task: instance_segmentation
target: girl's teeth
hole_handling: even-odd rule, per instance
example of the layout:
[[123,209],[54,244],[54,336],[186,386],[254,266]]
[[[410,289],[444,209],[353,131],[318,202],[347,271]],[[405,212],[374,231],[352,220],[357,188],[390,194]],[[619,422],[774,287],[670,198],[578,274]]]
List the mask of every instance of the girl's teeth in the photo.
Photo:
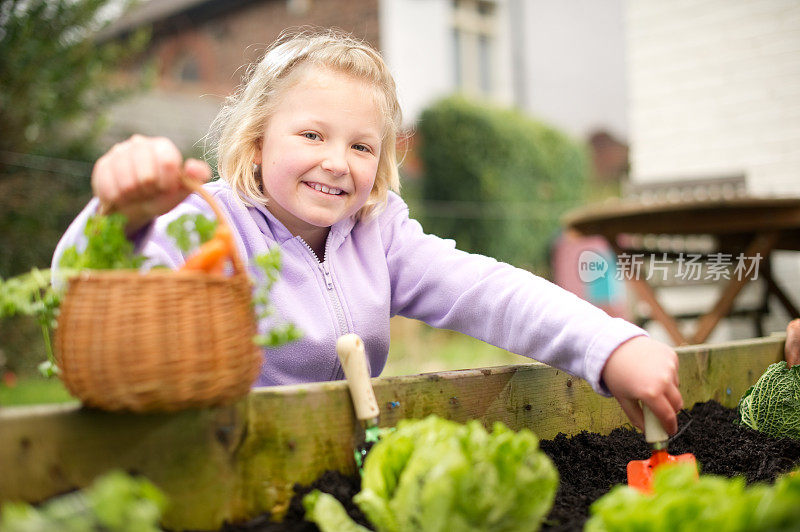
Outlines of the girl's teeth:
[[313,188],[318,191],[328,194],[338,195],[341,194],[341,190],[333,188],[330,188],[326,186],[319,184],[314,184]]

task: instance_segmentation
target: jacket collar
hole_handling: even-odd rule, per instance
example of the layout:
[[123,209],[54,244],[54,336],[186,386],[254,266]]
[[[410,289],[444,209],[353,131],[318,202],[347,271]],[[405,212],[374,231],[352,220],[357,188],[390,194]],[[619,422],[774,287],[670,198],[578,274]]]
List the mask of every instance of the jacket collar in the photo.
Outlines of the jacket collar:
[[[263,204],[252,202],[252,206],[248,209],[263,234],[270,234],[280,245],[292,238],[300,238],[294,236]],[[354,219],[351,217],[338,222],[331,227],[328,237],[328,242],[326,246],[335,251],[344,241],[351,232],[356,223]]]

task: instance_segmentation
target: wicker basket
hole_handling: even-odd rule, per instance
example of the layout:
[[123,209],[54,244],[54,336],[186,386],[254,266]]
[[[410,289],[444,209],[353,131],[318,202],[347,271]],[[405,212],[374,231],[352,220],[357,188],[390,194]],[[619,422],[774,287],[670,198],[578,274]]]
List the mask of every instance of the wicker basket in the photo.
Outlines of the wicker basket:
[[[56,356],[62,379],[69,391],[86,405],[106,410],[169,411],[230,403],[246,394],[258,374],[262,354],[252,341],[256,328],[251,298],[251,285],[240,258],[233,249],[233,274],[228,277],[201,272],[156,270],[143,274],[133,270],[91,271],[72,278],[62,303],[55,338]],[[187,184],[211,205],[221,225],[227,222],[213,199],[201,186],[192,182]]]

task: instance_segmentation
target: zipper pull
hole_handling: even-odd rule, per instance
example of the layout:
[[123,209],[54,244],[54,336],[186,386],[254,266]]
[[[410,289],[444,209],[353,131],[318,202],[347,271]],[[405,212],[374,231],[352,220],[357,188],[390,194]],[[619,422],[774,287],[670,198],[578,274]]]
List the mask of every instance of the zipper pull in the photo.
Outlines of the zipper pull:
[[331,275],[326,262],[320,262],[320,268],[322,271],[325,279],[326,285],[328,290],[333,290],[333,285]]

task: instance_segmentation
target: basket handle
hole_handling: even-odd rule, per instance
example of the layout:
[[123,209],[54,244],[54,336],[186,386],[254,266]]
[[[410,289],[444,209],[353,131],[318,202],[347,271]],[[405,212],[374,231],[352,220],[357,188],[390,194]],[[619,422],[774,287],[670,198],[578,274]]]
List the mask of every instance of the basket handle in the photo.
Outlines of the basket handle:
[[[226,228],[231,235],[232,231],[218,203],[206,189],[199,183],[188,176],[185,172],[181,172],[180,175],[181,184],[192,192],[198,194],[211,208],[217,220],[218,224]],[[232,245],[230,250],[231,254],[231,260],[233,267],[235,273],[242,273],[246,271],[240,257],[236,246]]]

